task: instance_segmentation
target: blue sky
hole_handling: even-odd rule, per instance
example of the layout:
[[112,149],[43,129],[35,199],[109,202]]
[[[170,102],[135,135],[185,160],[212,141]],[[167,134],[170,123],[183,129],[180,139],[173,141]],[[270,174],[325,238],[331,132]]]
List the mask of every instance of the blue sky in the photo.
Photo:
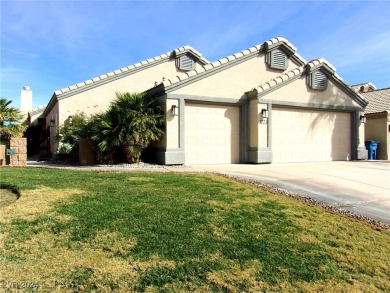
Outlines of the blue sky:
[[298,49],[298,53],[307,60],[323,57],[336,67],[336,72],[350,85],[370,81],[379,88],[390,87],[390,2],[386,1],[234,1],[159,1],[153,2],[110,1],[1,1],[1,97],[14,100],[13,106],[19,106],[20,91],[25,84],[33,89],[33,108],[47,103],[54,91],[167,52],[184,45],[192,46],[211,62],[281,35],[288,39]]

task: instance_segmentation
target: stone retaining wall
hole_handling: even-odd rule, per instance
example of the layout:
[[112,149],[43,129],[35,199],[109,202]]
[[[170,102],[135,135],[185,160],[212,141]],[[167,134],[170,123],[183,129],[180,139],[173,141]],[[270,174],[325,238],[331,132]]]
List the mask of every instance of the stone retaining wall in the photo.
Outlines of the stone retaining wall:
[[5,166],[6,164],[6,146],[4,145],[0,145],[0,166]]
[[16,150],[16,154],[14,155],[10,155],[9,158],[10,166],[26,166],[27,164],[27,139],[25,138],[11,138],[10,141],[10,149],[14,149]]

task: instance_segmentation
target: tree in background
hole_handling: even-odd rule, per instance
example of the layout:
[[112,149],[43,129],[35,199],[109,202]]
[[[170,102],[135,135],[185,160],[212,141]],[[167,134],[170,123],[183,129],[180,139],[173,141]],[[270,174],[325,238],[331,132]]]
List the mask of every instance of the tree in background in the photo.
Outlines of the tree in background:
[[94,121],[92,124],[92,139],[95,140],[100,150],[105,153],[112,152],[119,147],[122,151],[128,163],[136,163],[140,161],[142,151],[149,146],[152,141],[158,140],[164,132],[164,116],[163,109],[157,99],[143,93],[122,93],[116,92],[116,99],[110,105],[109,109],[105,112],[94,116]]
[[19,109],[15,108],[16,107],[11,106],[12,101],[2,98],[0,100],[0,143],[8,144],[10,137],[21,137],[26,127],[26,126],[21,124],[24,115],[20,113]]

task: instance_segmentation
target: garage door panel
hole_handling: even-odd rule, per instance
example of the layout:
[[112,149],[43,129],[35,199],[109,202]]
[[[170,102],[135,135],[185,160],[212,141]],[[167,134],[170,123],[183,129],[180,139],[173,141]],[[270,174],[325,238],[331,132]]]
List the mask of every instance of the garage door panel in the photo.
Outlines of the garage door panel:
[[272,140],[273,162],[294,162],[317,161],[348,160],[352,157],[350,155],[351,149],[351,113],[308,110],[285,108],[274,108],[272,114]]
[[186,164],[212,164],[235,163],[239,163],[239,107],[233,106],[197,104],[186,103],[185,110],[185,156]]

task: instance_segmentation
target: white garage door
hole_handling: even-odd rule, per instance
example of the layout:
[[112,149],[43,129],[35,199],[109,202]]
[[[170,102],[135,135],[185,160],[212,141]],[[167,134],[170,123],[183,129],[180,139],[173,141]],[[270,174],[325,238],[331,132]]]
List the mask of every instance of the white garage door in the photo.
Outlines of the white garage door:
[[186,103],[185,110],[185,164],[214,164],[239,163],[239,107],[233,106],[217,105],[195,104]]
[[272,142],[273,162],[294,162],[317,161],[351,160],[351,114],[349,113],[294,109],[288,108],[274,108],[272,111]]

